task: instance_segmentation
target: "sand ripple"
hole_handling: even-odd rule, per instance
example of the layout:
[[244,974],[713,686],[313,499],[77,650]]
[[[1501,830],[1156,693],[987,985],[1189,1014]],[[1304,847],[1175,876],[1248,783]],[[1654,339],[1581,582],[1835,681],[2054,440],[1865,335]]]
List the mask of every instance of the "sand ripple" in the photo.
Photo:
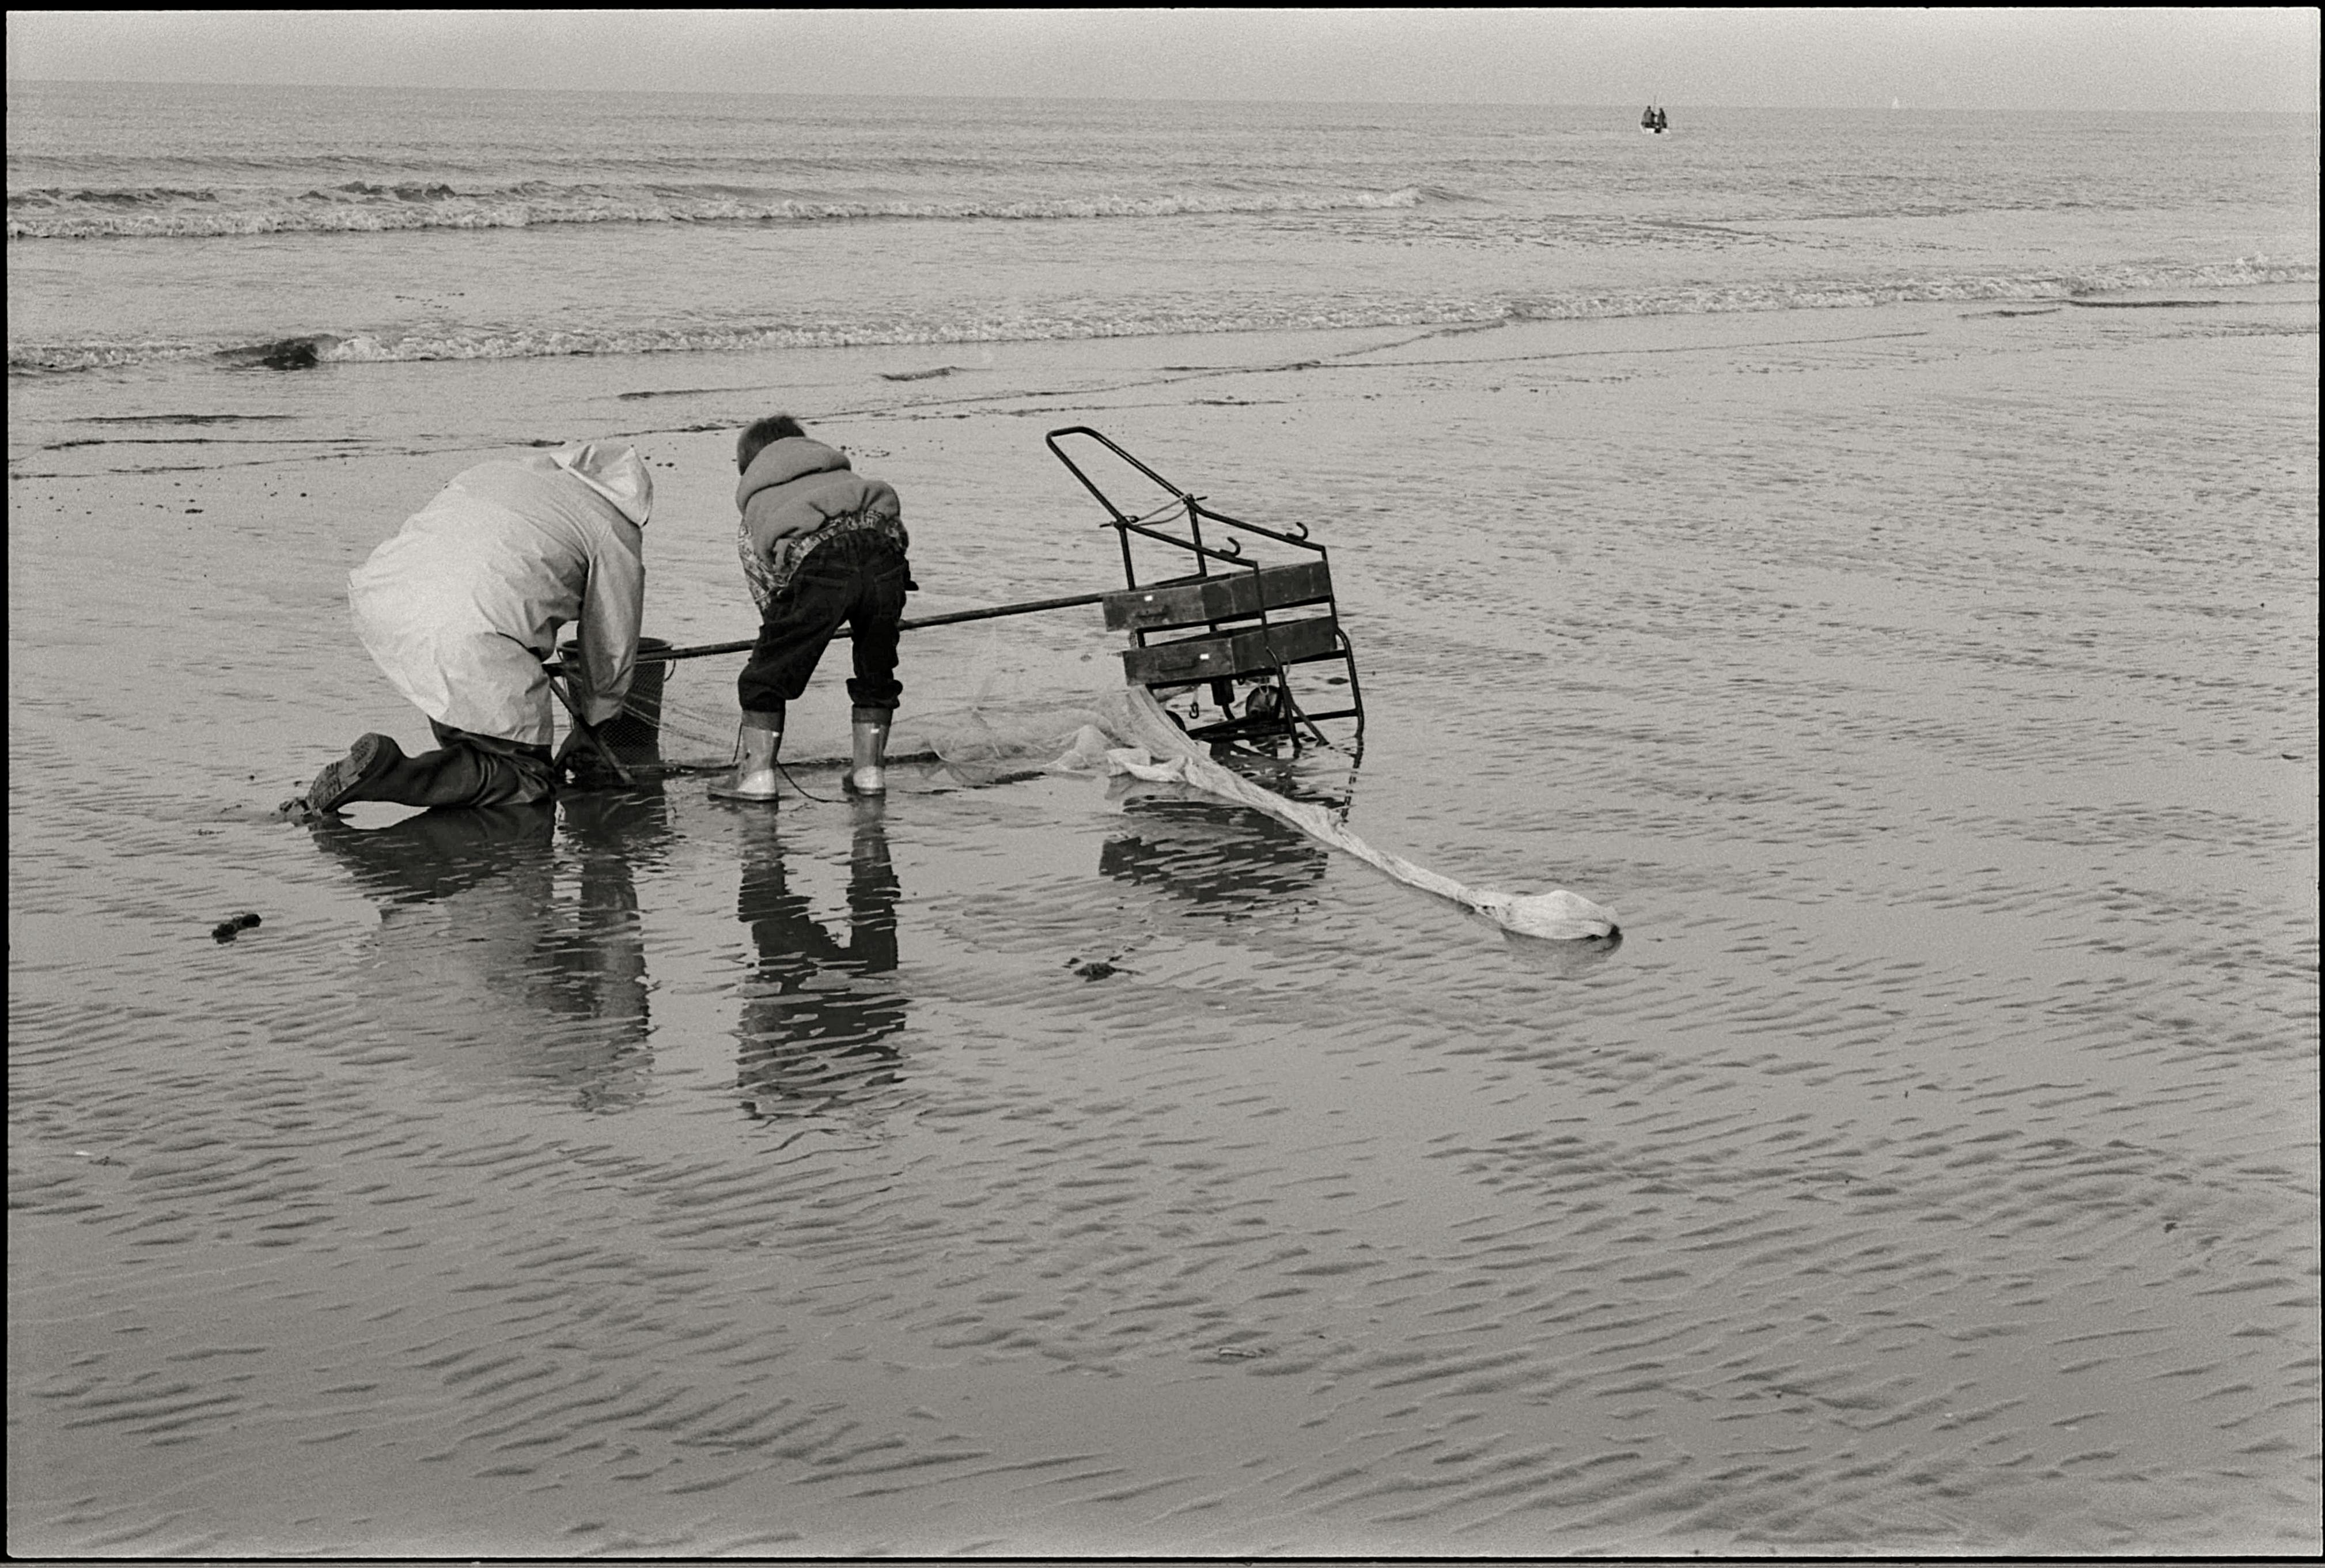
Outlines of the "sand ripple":
[[[1575,361],[1431,367],[1501,420],[1487,382],[1557,402],[1604,523],[1593,534],[1491,522],[1538,496],[1527,465],[1477,452],[1477,488],[1392,591],[1377,568],[1442,473],[1392,475],[1396,496],[1338,497],[1375,725],[1348,797],[1360,832],[1463,879],[1604,888],[1629,925],[1619,952],[1566,975],[1443,907],[1237,810],[1060,778],[737,812],[688,784],[523,812],[302,830],[264,819],[315,712],[366,712],[360,654],[300,643],[329,575],[285,546],[180,640],[255,618],[304,719],[225,700],[209,748],[42,639],[52,610],[15,617],[12,657],[10,936],[11,1546],[68,1554],[1057,1554],[2298,1551],[2317,1542],[2314,422],[2283,474],[2253,469],[2238,422],[2302,429],[2297,397],[2184,418],[2235,355],[2314,356],[2313,339],[2165,339],[2155,311],[1923,324],[1954,336],[1638,363],[1574,397]],[[13,571],[88,570],[111,543],[12,521]],[[1307,461],[1356,465],[1334,417],[1300,424]],[[1641,434],[1652,389],[1699,399],[1690,422]],[[2037,397],[2062,364],[2101,390],[2064,410]],[[187,763],[166,784],[133,764],[162,740]],[[243,907],[264,922],[222,943],[211,926]],[[1015,566],[1004,535],[961,571]],[[2037,402],[2076,439],[2028,433]]]

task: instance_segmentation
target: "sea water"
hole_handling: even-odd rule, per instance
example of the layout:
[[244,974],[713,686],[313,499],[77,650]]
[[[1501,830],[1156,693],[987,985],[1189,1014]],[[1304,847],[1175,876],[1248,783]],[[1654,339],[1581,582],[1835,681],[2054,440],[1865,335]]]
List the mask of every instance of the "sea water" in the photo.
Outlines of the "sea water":
[[[1653,138],[1629,109],[976,102],[15,85],[9,104],[11,1548],[69,1553],[2097,1551],[2316,1547],[2316,118],[1687,110]],[[1576,965],[1217,801],[911,764],[885,809],[831,798],[846,714],[837,652],[794,713],[801,796],[741,812],[683,778],[521,813],[358,812],[298,828],[270,811],[364,728],[422,737],[352,638],[345,573],[460,467],[513,447],[611,435],[655,464],[646,630],[687,644],[749,635],[731,532],[734,431],[782,407],[902,490],[927,611],[1106,588],[1120,566],[1098,508],[1042,448],[1057,426],[1100,427],[1217,507],[1326,543],[1369,712],[1364,744],[1255,775],[1323,800],[1369,841],[1475,886],[1572,889],[1621,914],[1623,944]],[[1093,611],[908,637],[905,712],[1065,724],[1117,675]],[[675,673],[672,703],[731,712],[732,660]]]
[[138,365],[170,357],[245,357],[301,339],[331,362],[1041,339],[1830,307],[1902,300],[2052,300],[2106,289],[2313,281],[2316,121],[2307,116],[1693,110],[1659,137],[1604,109],[931,100],[19,84],[11,88],[8,183],[11,369]]

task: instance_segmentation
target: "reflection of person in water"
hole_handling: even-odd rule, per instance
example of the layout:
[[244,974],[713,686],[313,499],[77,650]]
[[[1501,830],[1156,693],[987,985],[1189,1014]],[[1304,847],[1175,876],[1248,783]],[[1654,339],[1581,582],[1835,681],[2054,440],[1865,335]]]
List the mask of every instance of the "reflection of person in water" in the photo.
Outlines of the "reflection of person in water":
[[1136,830],[1108,839],[1100,850],[1099,868],[1104,875],[1135,884],[1156,886],[1230,920],[1304,899],[1297,896],[1322,878],[1329,858],[1328,851],[1290,825],[1240,807],[1210,801],[1159,793],[1128,798],[1124,810]]
[[898,1081],[901,1052],[887,1041],[903,1027],[909,1008],[905,997],[868,980],[897,968],[896,906],[901,890],[891,863],[879,798],[856,798],[847,895],[848,935],[841,942],[813,916],[808,900],[789,886],[777,818],[770,815],[746,821],[737,916],[750,931],[757,957],[755,971],[743,991],[738,1081],[753,1115],[763,1117],[833,1109]]
[[[384,907],[366,973],[374,1022],[391,1042],[421,1052],[459,1077],[550,1083],[570,1091],[584,1109],[618,1110],[642,1099],[647,1075],[648,985],[632,867],[637,856],[667,836],[665,804],[658,792],[568,795],[561,803],[430,811],[378,830],[360,830],[336,818],[311,823],[314,839]],[[560,874],[578,874],[579,905],[558,898]],[[562,854],[556,833],[560,809],[565,830]]]

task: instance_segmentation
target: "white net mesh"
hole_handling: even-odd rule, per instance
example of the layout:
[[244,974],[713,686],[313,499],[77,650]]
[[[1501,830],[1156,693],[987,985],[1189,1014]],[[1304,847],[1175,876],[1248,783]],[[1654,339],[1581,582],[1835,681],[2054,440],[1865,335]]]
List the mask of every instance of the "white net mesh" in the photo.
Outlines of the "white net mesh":
[[[1060,754],[1122,679],[1111,640],[1088,625],[1093,610],[909,630],[898,673],[907,685],[888,744],[891,760],[940,759],[974,782],[1035,771]],[[682,660],[660,666],[659,687],[643,669],[622,738],[625,761],[651,760],[670,770],[709,770],[727,766],[733,757],[740,713],[735,682],[748,655],[738,652]],[[829,648],[806,693],[789,707],[783,751],[786,765],[810,766],[848,756],[850,704],[844,686],[851,668],[851,645],[843,637]]]
[[[1524,895],[1470,887],[1365,842],[1328,807],[1272,791],[1218,762],[1208,747],[1190,740],[1148,690],[1123,684],[1118,660],[1083,626],[1040,627],[1028,617],[1004,626],[999,620],[912,631],[902,674],[908,683],[906,704],[895,717],[887,756],[893,763],[937,762],[959,783],[982,784],[1045,771],[1115,775],[1187,786],[1265,813],[1409,885],[1455,903],[1516,936],[1598,943],[1620,941],[1614,914],[1567,890]],[[746,655],[738,653],[675,662],[638,685],[625,732],[635,760],[642,738],[653,738],[662,768],[710,770],[730,764],[740,715],[733,681]],[[849,756],[849,709],[843,685],[850,662],[843,641],[829,650],[806,696],[791,707],[782,751],[787,765],[810,766]]]
[[1064,771],[1128,774],[1158,782],[1174,780],[1266,813],[1381,870],[1397,880],[1461,905],[1514,935],[1561,942],[1620,940],[1614,913],[1562,888],[1542,894],[1514,894],[1468,886],[1366,843],[1328,809],[1273,792],[1222,765],[1177,727],[1146,691],[1133,686],[1107,705],[1103,722],[1080,735],[1072,749],[1051,765]]

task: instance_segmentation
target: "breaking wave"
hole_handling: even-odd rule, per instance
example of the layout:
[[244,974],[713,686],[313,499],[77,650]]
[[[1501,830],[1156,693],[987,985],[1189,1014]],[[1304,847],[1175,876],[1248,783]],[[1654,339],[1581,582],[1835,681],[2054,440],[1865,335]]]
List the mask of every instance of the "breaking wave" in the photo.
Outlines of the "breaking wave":
[[441,182],[377,183],[360,180],[296,192],[267,188],[36,188],[9,192],[6,236],[10,241],[119,237],[203,238],[286,233],[355,233],[426,229],[487,229],[563,224],[802,224],[857,221],[1064,220],[1398,209],[1450,197],[1413,185],[1392,190],[1177,192],[1008,199],[843,201],[795,199],[721,187],[561,185],[540,181],[468,192]]
[[[1125,302],[1109,313],[939,318],[888,317],[813,323],[687,324],[594,329],[562,320],[556,326],[300,333],[255,342],[137,341],[11,344],[10,374],[66,372],[121,367],[159,361],[211,359],[229,368],[284,371],[385,363],[1053,340],[1128,337],[1845,309],[1917,302],[1980,302],[2099,304],[2108,296],[2158,291],[2219,291],[2319,282],[2318,264],[2250,259],[2209,265],[2121,266],[2075,273],[1936,275],[1876,280],[1799,280],[1788,283],[1461,299],[1286,297],[1221,310],[1216,302]],[[2210,301],[2172,299],[2150,303],[2198,305]]]

